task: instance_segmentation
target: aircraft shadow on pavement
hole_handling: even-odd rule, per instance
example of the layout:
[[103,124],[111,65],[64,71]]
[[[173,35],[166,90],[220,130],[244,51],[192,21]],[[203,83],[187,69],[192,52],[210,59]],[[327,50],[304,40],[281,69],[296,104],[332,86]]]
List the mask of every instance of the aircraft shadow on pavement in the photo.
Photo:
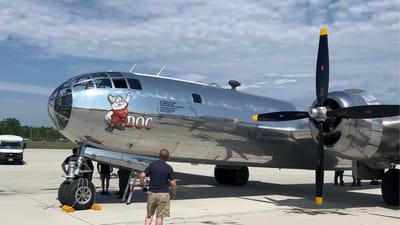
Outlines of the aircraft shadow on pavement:
[[[381,195],[356,192],[361,190],[380,188],[379,186],[373,186],[366,182],[363,183],[361,187],[351,187],[349,182],[344,186],[334,186],[333,183],[325,183],[324,188],[324,203],[321,207],[314,204],[315,184],[282,184],[254,181],[250,180],[245,186],[218,185],[213,177],[182,173],[175,173],[177,180],[178,187],[176,200],[205,199],[210,198],[238,198],[251,201],[264,202],[267,204],[271,204],[294,207],[293,213],[304,213],[304,209],[308,210],[307,213],[313,214],[317,212],[308,209],[340,209],[362,207],[375,207],[377,206],[387,208],[397,209],[399,207],[392,207],[384,203]],[[100,195],[97,193],[96,203],[117,203],[122,201],[111,192],[111,196]],[[131,203],[138,202],[146,202],[146,194],[136,187]],[[333,213],[333,211],[326,212],[318,211],[318,213]]]

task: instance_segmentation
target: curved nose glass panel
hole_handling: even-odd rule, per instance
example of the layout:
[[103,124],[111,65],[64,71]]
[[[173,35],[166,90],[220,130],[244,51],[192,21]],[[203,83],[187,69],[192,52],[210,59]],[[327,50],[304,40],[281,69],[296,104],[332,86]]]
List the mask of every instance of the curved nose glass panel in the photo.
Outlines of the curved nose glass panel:
[[67,126],[71,114],[72,104],[72,97],[71,88],[69,84],[68,83],[64,83],[56,89],[50,97],[49,99],[48,108],[49,114],[56,128],[62,130]]
[[65,129],[70,119],[72,108],[73,100],[72,93],[82,92],[89,89],[114,88],[127,89],[129,84],[130,89],[143,90],[139,80],[130,78],[127,78],[127,76],[132,74],[116,72],[99,72],[97,73],[90,73],[79,75],[70,79],[58,87],[52,94],[49,99],[48,104],[48,108],[49,114],[55,126],[59,130]]

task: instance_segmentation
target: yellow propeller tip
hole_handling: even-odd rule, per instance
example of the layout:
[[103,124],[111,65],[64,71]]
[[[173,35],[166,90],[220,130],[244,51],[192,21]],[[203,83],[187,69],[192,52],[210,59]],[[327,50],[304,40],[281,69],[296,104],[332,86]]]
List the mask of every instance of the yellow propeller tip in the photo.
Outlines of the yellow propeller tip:
[[252,119],[254,120],[252,121],[258,121],[258,114],[254,114],[256,115],[253,115]]
[[327,35],[328,33],[328,32],[327,28],[323,27],[325,28],[322,28],[320,32],[320,36]]
[[315,197],[315,202],[317,206],[318,204],[318,206],[322,205],[323,201],[323,197]]

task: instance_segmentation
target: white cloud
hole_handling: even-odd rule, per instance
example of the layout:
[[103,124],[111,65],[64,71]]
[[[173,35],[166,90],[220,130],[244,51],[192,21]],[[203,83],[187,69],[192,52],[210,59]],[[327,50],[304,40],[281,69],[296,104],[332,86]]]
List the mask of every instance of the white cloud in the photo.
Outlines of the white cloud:
[[7,82],[3,81],[0,81],[0,90],[6,91],[19,92],[31,94],[40,95],[49,96],[54,89],[53,88],[49,88],[37,86],[28,85],[24,84]]
[[315,76],[316,75],[308,74],[285,74],[271,73],[267,73],[269,74],[261,75],[261,77],[277,77],[294,78],[314,78]]
[[[266,81],[261,81],[259,82],[258,82],[250,84],[242,84],[238,89],[238,90],[245,91],[251,91],[255,89],[262,89],[266,87],[266,86],[270,84],[270,82]],[[230,88],[229,86],[225,86],[225,88]]]
[[285,84],[292,83],[296,83],[296,80],[294,79],[277,79],[279,80],[275,80],[274,83],[275,84],[281,87],[284,87]]
[[326,25],[329,30],[332,90],[345,89],[352,85],[370,90],[380,96],[394,96],[398,84],[378,85],[376,81],[378,75],[384,76],[388,80],[398,80],[399,72],[400,3],[396,0],[368,1],[361,0],[351,1],[340,0],[336,1],[299,1],[295,0],[283,1],[193,1],[173,0],[169,1],[153,0],[145,3],[127,0],[115,1],[12,1],[0,0],[0,41],[12,36],[14,41],[36,48],[46,57],[66,56],[113,60],[124,63],[139,62],[137,72],[141,67],[158,69],[161,65],[168,64],[164,74],[177,74],[173,77],[209,83],[214,82],[225,85],[228,80],[234,79],[243,83],[239,89],[258,94],[287,99],[314,99],[314,78],[319,28]]

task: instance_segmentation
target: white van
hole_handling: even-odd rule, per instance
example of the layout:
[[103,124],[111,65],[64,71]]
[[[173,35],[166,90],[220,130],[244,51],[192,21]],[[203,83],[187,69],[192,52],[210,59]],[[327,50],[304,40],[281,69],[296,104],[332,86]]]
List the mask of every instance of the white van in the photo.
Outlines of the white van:
[[19,136],[15,135],[0,135],[0,161],[13,162],[23,163],[23,155],[26,145],[23,141],[23,138]]

